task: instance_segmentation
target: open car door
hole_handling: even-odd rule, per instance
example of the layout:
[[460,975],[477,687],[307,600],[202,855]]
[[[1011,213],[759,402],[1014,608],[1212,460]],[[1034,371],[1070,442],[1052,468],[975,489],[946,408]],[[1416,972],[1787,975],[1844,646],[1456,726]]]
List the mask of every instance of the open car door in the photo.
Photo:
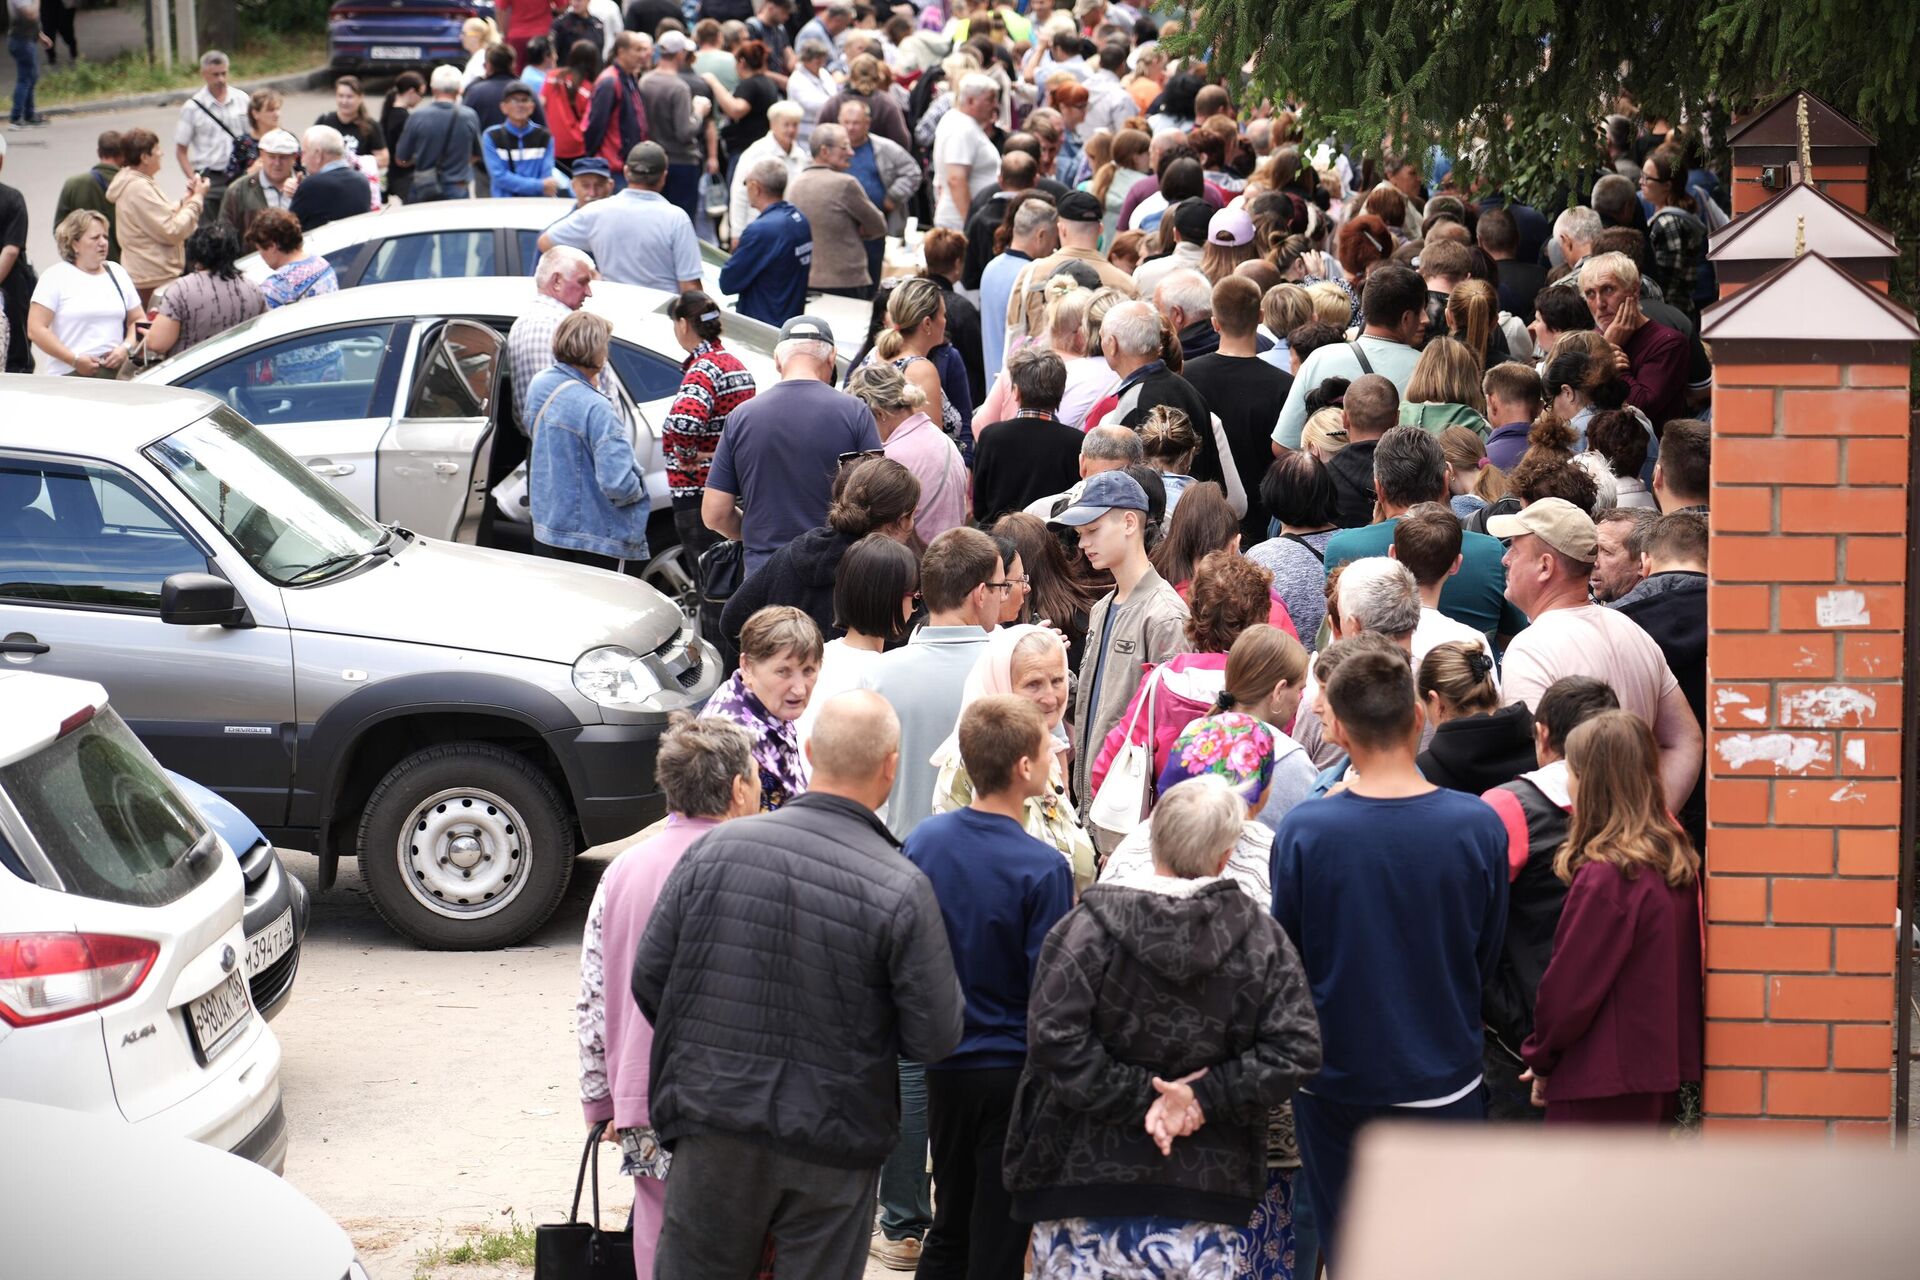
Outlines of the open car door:
[[474,542],[486,497],[486,482],[506,363],[504,337],[492,327],[470,320],[450,319],[425,340],[402,406],[379,449],[380,518],[432,537]]

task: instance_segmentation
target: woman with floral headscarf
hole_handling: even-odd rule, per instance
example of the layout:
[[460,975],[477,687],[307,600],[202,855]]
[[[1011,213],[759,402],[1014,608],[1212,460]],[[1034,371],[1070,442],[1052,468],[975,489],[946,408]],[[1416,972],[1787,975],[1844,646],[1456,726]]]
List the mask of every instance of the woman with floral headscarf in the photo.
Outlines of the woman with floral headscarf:
[[[1066,776],[1058,753],[1067,745],[1057,734],[1068,703],[1068,674],[1066,652],[1056,631],[1041,625],[1002,626],[991,633],[986,651],[977,659],[964,687],[960,713],[980,696],[1011,693],[1038,705],[1057,744],[1048,794],[1027,800],[1025,828],[1029,834],[1059,850],[1073,868],[1076,894],[1095,880],[1095,851],[1067,795]],[[958,714],[954,730],[930,760],[939,768],[931,810],[936,814],[965,807],[972,799],[972,787],[958,750]]]

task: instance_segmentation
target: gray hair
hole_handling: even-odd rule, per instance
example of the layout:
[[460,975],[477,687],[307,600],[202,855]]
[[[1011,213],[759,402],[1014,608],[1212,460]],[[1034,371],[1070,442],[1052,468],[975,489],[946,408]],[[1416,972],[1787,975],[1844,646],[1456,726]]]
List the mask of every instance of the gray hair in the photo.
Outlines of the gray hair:
[[849,96],[841,102],[839,109],[840,116],[843,120],[849,111],[855,111],[866,116],[870,121],[872,117],[872,109],[867,101],[859,97]]
[[1396,507],[1444,499],[1446,486],[1446,458],[1436,438],[1419,427],[1397,426],[1382,434],[1374,455],[1373,475],[1382,500]]
[[834,346],[825,340],[813,338],[795,338],[779,342],[775,347],[773,353],[776,369],[783,372],[787,363],[796,356],[811,359],[831,369],[836,355]]
[[805,110],[797,103],[790,100],[781,100],[770,105],[766,111],[766,116],[770,124],[785,121],[799,121],[805,119]]
[[815,126],[809,141],[810,150],[816,155],[823,149],[829,147],[850,148],[850,141],[844,128],[834,123],[823,123]]
[[784,197],[788,181],[788,171],[785,162],[769,157],[757,162],[745,176],[747,180],[756,183],[771,197]]
[[926,404],[926,394],[889,363],[880,362],[863,365],[847,377],[844,390],[877,414],[882,411],[897,409],[918,409]]
[[1204,274],[1191,268],[1181,268],[1166,273],[1155,291],[1154,304],[1164,313],[1176,307],[1183,312],[1188,323],[1212,316],[1212,285]]
[[1555,221],[1554,230],[1556,237],[1564,235],[1577,244],[1591,245],[1603,229],[1600,217],[1594,209],[1588,206],[1577,206],[1561,212]]
[[832,49],[824,42],[814,38],[810,38],[800,42],[796,54],[799,61],[803,62],[816,58],[827,58],[831,56]]
[[567,246],[556,246],[542,254],[536,266],[535,279],[537,291],[544,293],[555,279],[582,264],[597,275],[595,265],[589,255],[578,249]]
[[998,100],[1000,89],[998,81],[983,72],[971,72],[961,79],[956,95],[956,102],[964,102],[973,98],[990,95]]
[[1637,562],[1646,551],[1654,524],[1661,518],[1659,511],[1640,508],[1627,508],[1616,506],[1594,517],[1596,526],[1618,523],[1624,523],[1630,526],[1623,540],[1626,551]]
[[430,79],[430,89],[433,94],[452,94],[457,95],[461,92],[463,76],[461,69],[448,64],[439,66],[432,71]]
[[1222,859],[1238,842],[1246,821],[1247,805],[1225,780],[1211,774],[1185,780],[1167,790],[1154,807],[1149,826],[1150,848],[1155,869],[1184,880],[1209,877],[1220,873]]
[[1115,426],[1102,426],[1084,434],[1081,452],[1081,458],[1097,461],[1117,462],[1127,466],[1139,465],[1144,462],[1143,446],[1139,435],[1130,428]]
[[344,157],[346,150],[344,137],[340,131],[330,126],[317,124],[307,129],[302,136],[302,145],[324,158],[335,159]]
[[230,66],[230,60],[227,54],[218,50],[209,50],[200,57],[199,66],[203,69],[209,69]]
[[1596,181],[1591,193],[1590,202],[1598,215],[1603,218],[1610,212],[1617,217],[1626,213],[1637,199],[1637,187],[1633,180],[1617,173],[1604,175]]
[[606,364],[613,326],[611,321],[602,316],[582,310],[573,313],[561,321],[554,334],[552,355],[557,363],[582,368],[600,368]]
[[1589,514],[1597,517],[1618,507],[1618,480],[1607,459],[1596,450],[1588,449],[1571,458],[1571,464],[1587,472],[1594,482],[1596,494],[1593,510]]
[[1046,227],[1055,224],[1058,216],[1056,206],[1044,200],[1032,199],[1022,204],[1014,216],[1012,233],[1015,238],[1026,239]]
[[1022,411],[1037,410],[1048,413],[1056,411],[1064,394],[1066,379],[1065,364],[1053,351],[1036,344],[1023,347],[1007,359],[1007,372]]
[[1410,635],[1420,622],[1422,604],[1412,572],[1397,560],[1383,555],[1350,561],[1342,571],[1338,585],[1338,610],[1341,617],[1367,631],[1390,637]]
[[1132,300],[1114,306],[1102,320],[1102,342],[1111,337],[1120,351],[1133,356],[1157,356],[1161,349],[1160,317],[1149,303]]
[[1631,293],[1638,293],[1642,275],[1633,259],[1620,252],[1610,252],[1592,256],[1582,262],[1579,277],[1579,287],[1583,290],[1597,278],[1611,278],[1623,289]]
[[719,818],[732,806],[734,780],[754,777],[757,769],[752,755],[753,737],[744,727],[730,721],[714,718],[677,718],[676,722],[658,742],[653,774],[665,797],[668,811],[693,818]]

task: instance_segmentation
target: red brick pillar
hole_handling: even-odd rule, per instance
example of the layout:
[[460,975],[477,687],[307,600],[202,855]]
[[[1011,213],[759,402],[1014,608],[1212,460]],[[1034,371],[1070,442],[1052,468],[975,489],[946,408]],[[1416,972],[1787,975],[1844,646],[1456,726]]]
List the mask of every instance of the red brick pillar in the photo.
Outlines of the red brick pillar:
[[1713,414],[1709,645],[1706,1112],[1710,1129],[1751,1125],[1890,1132],[1903,677],[1909,434],[1909,351],[1918,331],[1910,315],[1815,252],[1786,263],[1707,311],[1702,327],[1716,358]]
[[[1736,123],[1726,138],[1733,157],[1729,212],[1736,218],[1758,207],[1772,194],[1788,187],[1788,164],[1799,161],[1803,139],[1810,164],[1809,179],[1843,206],[1864,215],[1867,207],[1869,166],[1876,141],[1869,134],[1816,96],[1803,90],[1793,92]],[[1803,114],[1806,123],[1804,140],[1801,126]],[[1824,248],[1810,239],[1810,248]]]

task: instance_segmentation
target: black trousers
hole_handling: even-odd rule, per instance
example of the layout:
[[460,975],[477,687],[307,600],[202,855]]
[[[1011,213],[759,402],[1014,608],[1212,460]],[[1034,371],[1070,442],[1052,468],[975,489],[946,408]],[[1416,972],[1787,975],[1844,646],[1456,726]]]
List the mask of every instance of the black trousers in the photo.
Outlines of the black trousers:
[[74,8],[63,0],[44,0],[42,7],[43,29],[54,42],[47,50],[48,65],[57,65],[57,43],[63,39],[68,48],[70,58],[77,60],[78,54],[75,32]]
[[1020,1070],[1016,1068],[926,1071],[929,1138],[935,1194],[934,1222],[924,1241],[917,1273],[921,1280],[1021,1280],[1030,1231],[1011,1217],[1011,1198],[1002,1181],[1003,1151]]
[[675,1143],[654,1274],[661,1280],[747,1280],[761,1269],[764,1243],[770,1235],[777,1274],[781,1280],[843,1280],[861,1275],[867,1255],[877,1169],[844,1169],[802,1161],[760,1146],[720,1135],[684,1136]]
[[536,538],[532,544],[533,550],[543,557],[605,569],[635,577],[640,577],[648,561],[635,559],[624,560],[584,551],[554,546],[540,542]]

